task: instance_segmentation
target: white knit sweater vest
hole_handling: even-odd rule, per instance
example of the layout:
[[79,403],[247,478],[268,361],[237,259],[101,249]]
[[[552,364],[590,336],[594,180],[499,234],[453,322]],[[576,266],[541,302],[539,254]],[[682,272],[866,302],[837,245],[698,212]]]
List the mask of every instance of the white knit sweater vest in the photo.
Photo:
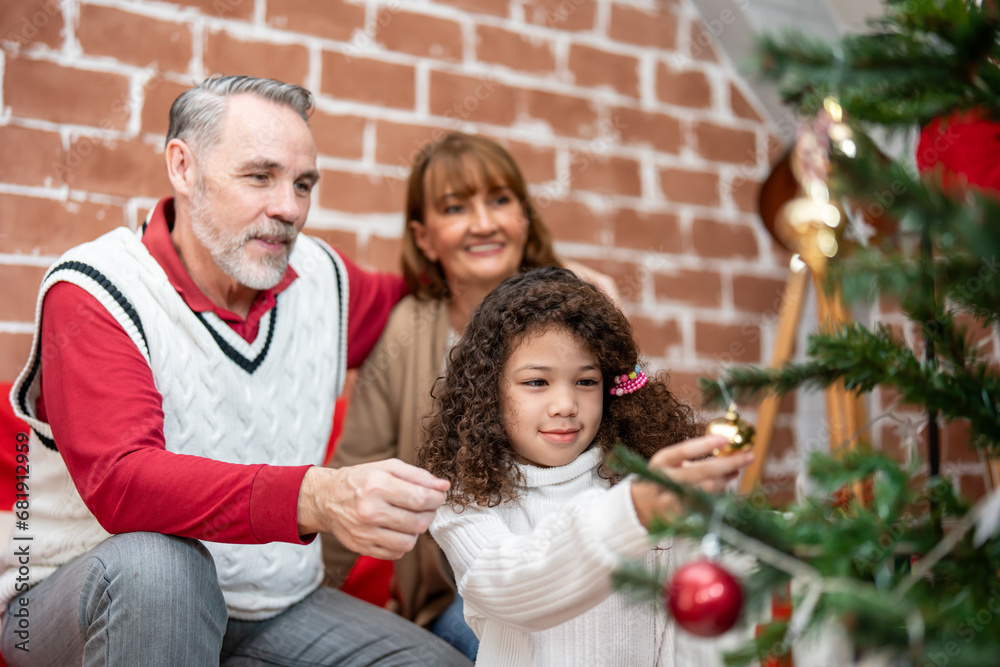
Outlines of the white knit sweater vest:
[[[58,567],[89,550],[109,536],[86,507],[73,484],[48,425],[33,416],[39,386],[41,305],[47,289],[63,280],[87,290],[116,318],[146,359],[163,400],[165,447],[170,451],[241,464],[301,465],[322,463],[331,429],[335,398],[342,389],[346,365],[347,273],[339,257],[320,241],[300,235],[289,262],[299,277],[277,297],[277,305],[262,318],[255,342],[249,344],[213,313],[193,313],[171,286],[163,270],[142,245],[140,235],[121,228],[67,252],[45,276],[36,305],[36,328],[32,354],[11,393],[17,414],[31,425],[31,585],[38,583]],[[204,542],[213,556],[231,618],[257,620],[274,616],[318,588],[324,575],[319,539],[306,546],[283,543],[240,545]],[[8,549],[0,582],[0,609],[14,596],[17,569]]]

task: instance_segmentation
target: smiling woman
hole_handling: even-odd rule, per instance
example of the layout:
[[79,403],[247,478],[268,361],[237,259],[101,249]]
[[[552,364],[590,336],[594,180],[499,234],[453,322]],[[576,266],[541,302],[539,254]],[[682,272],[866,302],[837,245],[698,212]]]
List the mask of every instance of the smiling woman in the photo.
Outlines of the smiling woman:
[[[423,422],[433,409],[431,388],[443,371],[446,355],[461,335],[481,300],[506,279],[530,268],[559,265],[549,233],[529,195],[523,175],[512,157],[498,144],[483,137],[454,132],[422,149],[414,163],[408,181],[402,264],[411,295],[398,304],[378,344],[359,374],[331,466],[340,467],[390,458],[413,462],[424,437]],[[401,615],[428,627],[473,658],[478,642],[462,618],[461,599],[456,599],[454,578],[438,546],[424,534],[414,549],[394,564],[394,599],[390,602]],[[324,537],[328,580],[339,585],[350,571],[357,557],[332,538]]]
[[460,333],[482,299],[505,279],[524,269],[558,264],[551,243],[551,237],[528,193],[524,178],[512,157],[496,143],[483,137],[453,133],[423,151],[413,166],[408,185],[407,224],[403,240],[403,270],[412,294],[423,299],[448,300],[452,327]]

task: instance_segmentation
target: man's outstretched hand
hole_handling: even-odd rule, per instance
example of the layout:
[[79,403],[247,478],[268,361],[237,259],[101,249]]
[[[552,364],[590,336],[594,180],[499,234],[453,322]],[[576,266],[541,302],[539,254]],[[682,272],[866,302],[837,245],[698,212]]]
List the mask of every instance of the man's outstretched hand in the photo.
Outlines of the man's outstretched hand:
[[414,547],[417,537],[428,529],[435,516],[435,510],[444,503],[450,482],[435,477],[426,471],[396,459],[381,461],[336,469],[313,467],[307,471],[300,488],[298,503],[299,532],[303,535],[318,532],[331,532],[343,545],[356,553],[382,559],[397,559]]

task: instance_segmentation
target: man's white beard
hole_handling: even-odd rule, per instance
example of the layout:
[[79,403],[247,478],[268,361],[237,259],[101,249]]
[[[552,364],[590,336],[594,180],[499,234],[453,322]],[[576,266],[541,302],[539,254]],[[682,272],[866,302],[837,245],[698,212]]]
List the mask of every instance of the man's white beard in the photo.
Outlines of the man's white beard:
[[[240,284],[255,290],[270,289],[278,284],[284,276],[297,233],[293,226],[281,222],[269,221],[251,226],[236,234],[223,231],[212,224],[209,211],[207,189],[203,180],[199,179],[191,198],[189,214],[194,235],[205,247],[221,270]],[[244,252],[246,243],[257,237],[268,237],[288,241],[286,252],[279,256],[266,255],[257,261],[246,258]]]

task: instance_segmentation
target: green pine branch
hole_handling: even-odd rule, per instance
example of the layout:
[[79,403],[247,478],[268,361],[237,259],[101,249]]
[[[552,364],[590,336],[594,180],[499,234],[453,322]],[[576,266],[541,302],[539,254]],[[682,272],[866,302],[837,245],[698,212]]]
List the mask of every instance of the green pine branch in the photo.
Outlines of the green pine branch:
[[997,69],[997,37],[998,23],[995,9],[983,9],[962,0],[911,0],[891,4],[885,16],[870,23],[870,33],[849,36],[834,45],[793,33],[760,40],[756,70],[775,83],[784,100],[808,116],[817,112],[825,96],[836,95],[847,113],[862,122],[897,128],[923,123],[957,108],[1000,109],[1000,74]]
[[[913,483],[917,465],[904,469],[887,457],[862,447],[836,457],[816,453],[809,458],[808,473],[821,493],[781,512],[757,496],[718,498],[677,483],[650,469],[633,453],[616,449],[612,466],[662,484],[685,500],[690,514],[662,524],[668,533],[696,539],[713,530],[715,519],[764,545],[805,563],[819,574],[823,589],[807,631],[818,632],[829,618],[844,624],[856,647],[907,652],[911,650],[907,625],[914,613],[924,620],[926,635],[913,656],[923,663],[951,641],[962,647],[962,664],[979,665],[990,650],[1000,652],[1000,613],[976,621],[981,609],[1000,608],[1000,584],[995,581],[1000,565],[1000,545],[994,538],[977,550],[967,534],[948,559],[938,562],[927,580],[918,581],[899,601],[890,594],[909,574],[910,557],[930,552],[940,538],[928,513],[933,503],[946,520],[958,520],[970,509],[945,479],[926,486]],[[743,582],[746,609],[763,608],[771,591],[784,586],[791,576],[760,559],[757,566]],[[668,572],[646,570],[642,564],[625,564],[616,575],[615,583],[639,599],[660,599]],[[727,665],[746,665],[771,651],[782,651],[786,625],[772,622],[756,640],[725,656]],[[846,491],[870,482],[871,501],[863,503]],[[971,632],[977,642],[970,644],[971,623],[978,623],[982,634]],[[760,546],[744,550],[760,558]],[[801,591],[794,602],[795,609],[802,604]],[[654,540],[665,534],[653,530]]]
[[[737,400],[754,402],[771,393],[782,395],[800,388],[822,390],[842,380],[846,390],[867,393],[880,386],[895,389],[904,403],[925,406],[928,411],[937,411],[947,420],[968,419],[972,433],[983,447],[1000,448],[1000,380],[994,368],[985,363],[932,365],[918,358],[905,342],[897,339],[889,327],[880,324],[871,332],[859,324],[851,324],[829,334],[818,334],[810,337],[807,349],[808,362],[786,364],[780,368],[734,367],[722,372],[721,381]],[[719,382],[703,378],[700,382],[705,404],[721,404],[723,397]],[[961,358],[974,354],[957,334],[946,338],[951,348],[942,348]],[[956,330],[945,321],[936,332]]]

